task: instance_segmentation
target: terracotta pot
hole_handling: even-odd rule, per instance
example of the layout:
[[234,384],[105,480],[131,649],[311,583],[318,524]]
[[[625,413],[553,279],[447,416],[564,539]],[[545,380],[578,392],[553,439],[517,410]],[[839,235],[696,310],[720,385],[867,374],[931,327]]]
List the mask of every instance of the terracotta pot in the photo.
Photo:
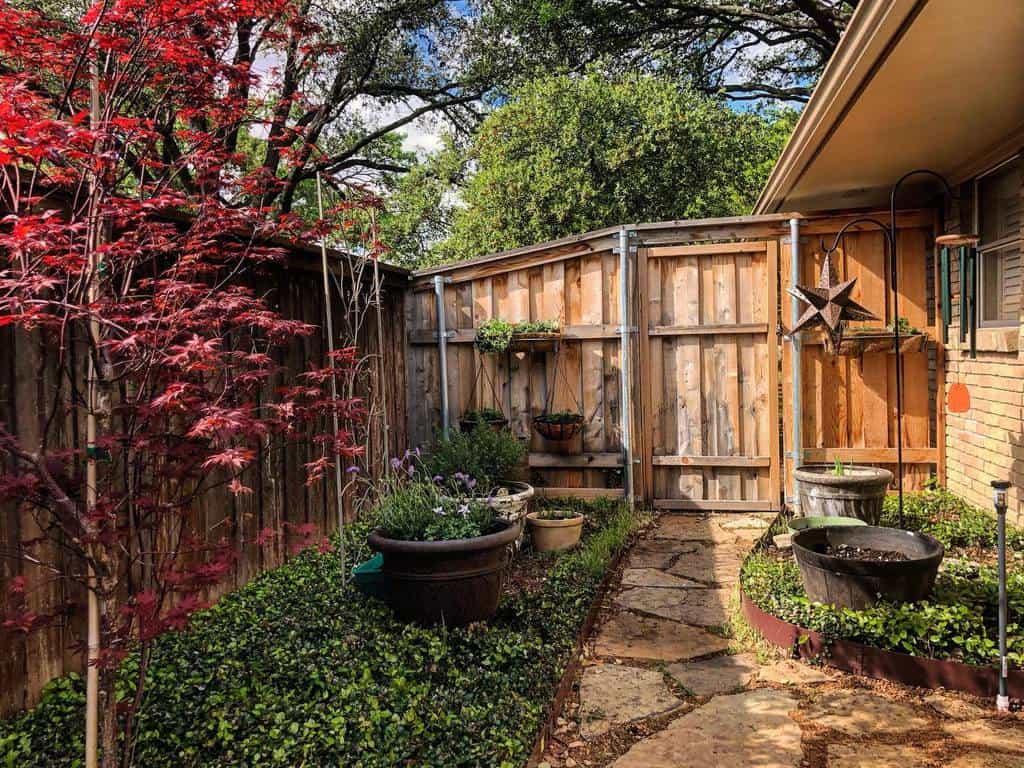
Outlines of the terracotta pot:
[[539,519],[537,511],[527,514],[527,523],[530,528],[533,546],[536,551],[543,552],[561,551],[573,548],[578,544],[581,536],[584,516],[580,515],[565,519]]
[[383,554],[382,574],[387,578],[387,586],[382,598],[401,619],[427,625],[442,623],[448,626],[458,626],[491,618],[496,612],[502,589],[504,571],[510,559],[512,545],[519,533],[519,526],[500,520],[498,532],[468,539],[428,542],[406,541],[388,538],[376,530],[367,539],[369,547]]
[[893,474],[886,469],[864,466],[844,466],[844,475],[833,475],[832,465],[801,465],[794,474],[798,487],[802,515],[809,517],[852,517],[860,519],[871,525],[878,525],[881,516],[882,505],[887,489],[893,481]]

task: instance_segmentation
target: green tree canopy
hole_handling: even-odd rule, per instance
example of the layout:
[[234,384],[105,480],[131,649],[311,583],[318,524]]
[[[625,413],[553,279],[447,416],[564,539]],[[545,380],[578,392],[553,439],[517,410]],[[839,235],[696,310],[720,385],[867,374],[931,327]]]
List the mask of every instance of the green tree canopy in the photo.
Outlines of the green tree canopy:
[[531,81],[485,119],[468,150],[468,163],[473,170],[461,192],[463,205],[453,210],[450,236],[434,247],[431,260],[461,259],[620,223],[729,215],[748,212],[794,121],[789,112],[769,116],[732,110],[720,100],[705,97],[668,80],[645,76],[613,82],[591,73],[582,77],[560,76]]

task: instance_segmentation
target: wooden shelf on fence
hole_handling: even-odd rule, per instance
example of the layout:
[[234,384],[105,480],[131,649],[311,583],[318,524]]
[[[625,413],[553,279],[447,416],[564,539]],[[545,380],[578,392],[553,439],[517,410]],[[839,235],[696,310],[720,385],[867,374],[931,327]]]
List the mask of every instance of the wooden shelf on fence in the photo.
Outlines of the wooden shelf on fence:
[[613,469],[623,466],[622,454],[617,452],[591,453],[571,455],[537,452],[531,452],[528,459],[530,468],[579,469]]
[[[859,332],[848,329],[844,335],[840,346],[839,355],[846,357],[858,357],[864,354],[876,353],[895,354],[895,336],[893,332],[882,329],[872,329]],[[912,334],[900,334],[900,349],[903,354],[918,352],[924,349],[930,337],[928,333],[918,331]],[[806,345],[821,345],[825,343],[825,336],[821,332],[805,336],[801,341]]]
[[558,341],[563,337],[561,332],[540,332],[536,333],[514,333],[509,344],[509,349],[513,351],[542,351],[554,349]]
[[697,455],[654,455],[653,460],[653,466],[690,466],[699,468],[706,467],[725,467],[746,468],[769,467],[771,463],[770,457],[766,456],[751,457],[745,456],[719,456]]
[[777,509],[777,505],[773,505],[771,501],[765,500],[722,500],[686,499],[654,499],[655,508],[660,509],[690,511],[716,511],[739,512],[769,512]]
[[[566,326],[554,337],[563,341],[606,340],[616,340],[620,339],[619,327],[614,324],[604,324],[600,325],[580,325]],[[411,345],[437,345],[436,329],[420,329],[408,331],[408,340]],[[448,344],[472,344],[475,340],[475,329],[470,329],[449,330]],[[524,345],[527,349],[531,344],[539,344],[540,340],[528,340]],[[513,339],[513,350],[515,347],[515,339]]]
[[623,488],[585,488],[551,487],[535,487],[535,496],[542,498],[558,498],[563,497],[585,499],[608,498],[624,498],[624,492]]

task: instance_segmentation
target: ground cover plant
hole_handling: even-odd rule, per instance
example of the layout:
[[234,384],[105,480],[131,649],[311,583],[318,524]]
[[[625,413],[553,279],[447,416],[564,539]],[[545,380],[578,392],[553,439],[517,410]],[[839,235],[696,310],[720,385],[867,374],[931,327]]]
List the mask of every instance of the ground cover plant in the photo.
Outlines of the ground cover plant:
[[[918,603],[899,605],[884,603],[859,612],[810,602],[805,594],[796,561],[770,550],[753,553],[743,565],[740,579],[745,593],[763,610],[786,621],[823,633],[826,638],[841,638],[914,655],[955,660],[978,665],[990,665],[998,661],[997,609],[998,583],[995,562],[995,517],[970,505],[946,491],[938,490],[904,496],[904,528],[934,535],[948,549],[931,598]],[[1018,668],[1024,663],[1024,630],[1018,618],[1024,613],[1024,531],[1008,529],[1009,659]],[[881,525],[896,526],[897,513],[895,498],[886,498]]]
[[[580,549],[563,555],[520,554],[515,569],[540,571],[540,577],[505,597],[494,621],[460,630],[428,629],[398,623],[384,606],[343,583],[340,559],[332,552],[309,551],[222,599],[213,609],[198,613],[189,632],[164,636],[154,643],[146,698],[139,712],[134,766],[352,766],[390,768],[395,765],[516,767],[524,763],[602,576],[635,529],[637,518],[618,502],[603,500],[588,505],[551,499],[551,504],[587,510],[587,527]],[[0,765],[61,767],[79,765],[83,693],[80,679],[72,676],[53,681],[38,707],[0,725]],[[348,529],[349,550],[366,555],[364,540],[370,524],[359,524]],[[121,696],[131,696],[130,673],[122,676]],[[124,663],[127,671],[138,662],[134,654]]]

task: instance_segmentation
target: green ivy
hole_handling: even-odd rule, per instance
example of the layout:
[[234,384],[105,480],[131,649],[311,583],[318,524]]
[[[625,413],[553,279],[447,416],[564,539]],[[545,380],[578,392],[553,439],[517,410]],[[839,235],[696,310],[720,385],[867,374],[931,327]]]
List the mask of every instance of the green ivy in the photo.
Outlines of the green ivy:
[[[339,556],[307,552],[223,598],[215,607],[197,616],[189,632],[165,636],[155,644],[144,707],[140,713],[135,765],[218,768],[222,766],[344,766],[382,768],[405,765],[510,767],[524,764],[603,572],[636,525],[636,517],[623,507],[601,502],[589,513],[584,542],[578,551],[556,557],[522,553],[523,558],[536,557],[549,572],[539,589],[504,600],[494,621],[463,629],[423,628],[398,622],[386,607],[343,584]],[[81,680],[71,676],[52,682],[37,708],[0,724],[0,766],[80,766],[83,698]],[[348,533],[349,552],[364,557],[366,526],[352,526]]]
[[[903,528],[926,533],[935,537],[948,549],[968,547],[993,547],[996,542],[996,521],[994,511],[978,509],[943,488],[904,495]],[[899,528],[898,500],[896,496],[886,496],[880,525]],[[1007,545],[1014,550],[1024,552],[1024,531],[1007,525]]]

